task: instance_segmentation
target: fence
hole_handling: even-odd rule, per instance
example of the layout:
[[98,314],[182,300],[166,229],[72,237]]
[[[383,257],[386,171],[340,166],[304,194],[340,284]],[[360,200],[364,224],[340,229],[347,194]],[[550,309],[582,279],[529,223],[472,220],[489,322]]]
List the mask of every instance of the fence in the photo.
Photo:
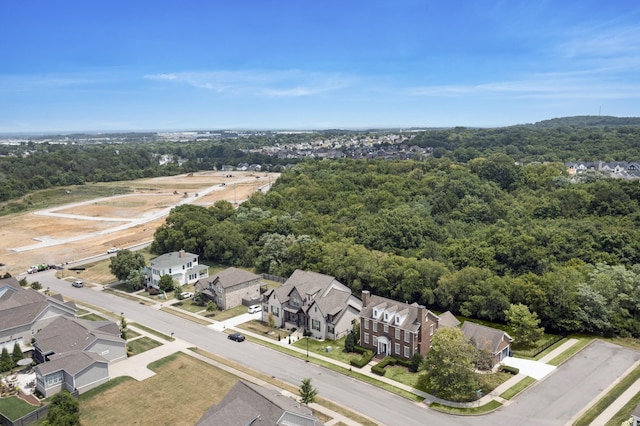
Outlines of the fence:
[[566,338],[566,335],[560,335],[540,346],[531,349],[525,350],[514,350],[515,354],[522,356],[531,357],[531,358],[535,357],[544,351],[562,340]]
[[[45,419],[48,413],[49,409],[49,405],[44,405],[31,412],[25,415],[18,419],[12,421],[5,416],[0,412],[0,425],[5,426],[27,426],[38,421]],[[70,393],[77,400],[79,397],[78,390]]]
[[286,282],[286,278],[281,277],[279,276],[263,273],[261,275],[263,279],[274,281],[281,283],[282,283]]

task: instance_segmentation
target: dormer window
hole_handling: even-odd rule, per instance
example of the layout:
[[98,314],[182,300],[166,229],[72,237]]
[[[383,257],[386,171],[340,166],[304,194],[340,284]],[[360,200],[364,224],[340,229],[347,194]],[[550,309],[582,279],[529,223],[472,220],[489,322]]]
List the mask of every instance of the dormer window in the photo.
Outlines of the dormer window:
[[400,318],[401,317],[397,316],[395,318],[395,324],[400,324]]
[[377,318],[378,316],[378,312],[376,308],[375,310],[374,308],[373,313],[374,318]]
[[384,314],[384,321],[388,321],[388,314],[386,311]]

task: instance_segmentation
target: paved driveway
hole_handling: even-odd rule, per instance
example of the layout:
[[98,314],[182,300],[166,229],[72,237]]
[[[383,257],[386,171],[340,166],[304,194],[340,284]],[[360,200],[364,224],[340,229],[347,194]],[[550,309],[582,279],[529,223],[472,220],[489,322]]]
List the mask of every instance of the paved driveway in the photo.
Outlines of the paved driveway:
[[236,326],[252,320],[257,320],[261,319],[261,312],[251,314],[249,313],[242,314],[227,320],[217,322],[206,327],[210,328],[217,331],[222,331],[228,328]]
[[640,358],[640,352],[635,351],[602,341],[595,341],[545,378],[527,390],[510,404],[487,416],[471,419],[456,418],[460,424],[515,425],[565,425],[600,393],[619,377]]
[[523,374],[533,378],[537,380],[540,380],[546,376],[554,371],[557,367],[546,364],[542,362],[511,357],[508,357],[503,360],[503,364],[513,367],[518,368],[521,374]]

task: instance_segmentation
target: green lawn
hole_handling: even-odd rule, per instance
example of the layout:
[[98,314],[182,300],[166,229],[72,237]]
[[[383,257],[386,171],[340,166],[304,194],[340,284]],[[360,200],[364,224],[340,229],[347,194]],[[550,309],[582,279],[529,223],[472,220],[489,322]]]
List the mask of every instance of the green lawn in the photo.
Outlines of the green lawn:
[[257,320],[253,320],[239,325],[238,328],[246,330],[258,334],[268,337],[274,340],[284,340],[289,338],[289,332],[285,330],[276,328],[274,329],[270,328],[267,324],[261,321]]
[[397,365],[395,366],[391,366],[385,367],[385,377],[415,388],[417,388],[419,373],[414,373],[410,372],[407,368],[402,366]]
[[205,307],[195,304],[192,299],[187,299],[180,301],[173,304],[171,306],[175,308],[187,311],[193,313],[197,313],[206,309]]
[[81,319],[91,321],[102,321],[107,319],[99,315],[92,313],[88,313],[90,314],[83,315],[81,318]]
[[[363,355],[355,353],[348,353],[344,352],[344,345],[345,337],[337,340],[327,340],[321,341],[311,338],[308,339],[309,348],[309,352],[313,352],[349,365],[351,359],[358,359]],[[307,346],[307,338],[302,338],[292,343],[293,346],[306,350]],[[332,349],[328,353],[326,349],[329,345]]]
[[174,338],[164,334],[160,332],[145,326],[137,323],[132,323],[128,325],[142,330],[159,337],[163,339],[171,342],[175,340]]
[[133,340],[127,343],[127,346],[131,355],[131,356],[136,355],[142,353],[146,351],[162,345],[162,343],[147,337],[143,335],[143,337]]
[[525,389],[532,384],[536,382],[536,380],[528,376],[501,394],[500,397],[509,400],[514,397]]
[[631,414],[635,408],[640,402],[640,393],[638,393],[615,415],[606,423],[606,426],[621,426],[622,422],[627,420],[631,418]]
[[488,403],[484,405],[476,407],[466,408],[461,408],[442,405],[438,403],[432,403],[429,407],[435,410],[453,414],[471,415],[487,413],[493,411],[503,405],[500,402],[493,400]]
[[601,414],[604,410],[635,382],[640,379],[640,367],[638,367],[625,377],[595,404],[588,409],[574,424],[578,426],[585,425],[590,425],[597,416]]
[[213,317],[215,320],[220,321],[226,320],[237,316],[242,314],[247,313],[248,308],[244,305],[240,305],[233,308],[222,311],[214,311],[215,315]]
[[40,407],[34,406],[15,396],[10,396],[12,397],[0,398],[0,412],[4,415],[11,420],[15,420],[20,418],[25,415],[35,410]]
[[130,329],[129,328],[126,332],[126,336],[127,340],[130,340],[140,336],[140,333]]

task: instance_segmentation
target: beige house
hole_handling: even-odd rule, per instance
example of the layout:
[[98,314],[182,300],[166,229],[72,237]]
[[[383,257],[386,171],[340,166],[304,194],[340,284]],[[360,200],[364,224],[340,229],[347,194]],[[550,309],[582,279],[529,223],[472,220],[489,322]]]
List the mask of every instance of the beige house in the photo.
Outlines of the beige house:
[[215,302],[218,307],[223,310],[229,309],[242,304],[244,299],[246,304],[260,303],[260,289],[262,285],[261,276],[234,267],[230,267],[222,271],[212,278],[197,281],[195,285],[195,291],[200,292],[209,299]]
[[351,330],[353,321],[358,318],[362,305],[361,301],[353,295],[348,287],[338,281],[334,277],[314,272],[296,270],[282,286],[271,290],[264,294],[263,303],[262,320],[266,322],[271,314],[275,322],[276,327],[303,329],[310,331],[313,337],[320,339],[337,339],[343,336]]

